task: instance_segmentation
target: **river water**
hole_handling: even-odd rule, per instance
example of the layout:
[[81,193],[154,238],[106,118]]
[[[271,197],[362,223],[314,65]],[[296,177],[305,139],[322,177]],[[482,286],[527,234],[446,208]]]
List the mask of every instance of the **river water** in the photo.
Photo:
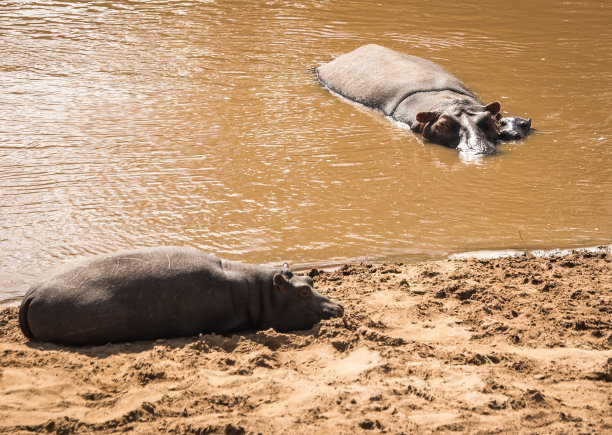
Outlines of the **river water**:
[[[193,246],[229,259],[256,263],[331,264],[349,260],[419,260],[472,250],[569,248],[609,243],[612,239],[612,44],[612,3],[608,1],[517,1],[513,2],[449,1],[166,1],[4,1],[0,5],[0,275],[0,299],[22,294],[35,276],[49,267],[75,257],[129,248],[165,244]],[[499,154],[476,161],[463,161],[454,150],[428,144],[376,114],[336,98],[318,84],[311,69],[368,42],[434,60],[464,81],[486,103],[499,100],[505,115],[533,117],[534,134],[523,142],[501,145]]]

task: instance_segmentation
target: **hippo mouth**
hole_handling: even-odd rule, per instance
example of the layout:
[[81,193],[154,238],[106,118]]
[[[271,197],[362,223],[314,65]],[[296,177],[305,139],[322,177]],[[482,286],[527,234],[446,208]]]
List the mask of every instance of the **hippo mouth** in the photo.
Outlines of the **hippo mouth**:
[[489,141],[484,135],[462,134],[457,148],[463,158],[477,158],[479,157],[493,154],[497,152],[497,148],[495,142]]
[[516,131],[501,131],[499,136],[501,141],[502,140],[506,141],[509,140],[519,140],[525,137],[526,134]]

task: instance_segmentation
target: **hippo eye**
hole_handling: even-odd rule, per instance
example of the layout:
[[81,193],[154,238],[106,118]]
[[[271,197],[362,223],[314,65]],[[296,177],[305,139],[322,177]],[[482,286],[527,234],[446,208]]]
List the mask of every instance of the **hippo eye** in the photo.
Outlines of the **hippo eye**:
[[310,288],[306,287],[302,287],[298,290],[298,294],[301,299],[308,299],[311,295],[312,293]]

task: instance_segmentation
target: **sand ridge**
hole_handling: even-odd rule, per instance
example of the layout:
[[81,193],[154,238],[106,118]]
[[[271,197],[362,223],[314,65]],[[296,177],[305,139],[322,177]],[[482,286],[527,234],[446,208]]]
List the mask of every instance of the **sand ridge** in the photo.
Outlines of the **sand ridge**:
[[186,433],[352,433],[503,432],[536,433],[583,432],[605,433],[612,430],[612,257],[609,250],[572,252],[540,258],[529,255],[491,259],[457,259],[411,264],[350,264],[331,272],[311,270],[317,289],[345,306],[345,318],[325,321],[308,331],[280,334],[271,330],[223,336],[215,335],[87,347],[72,347],[27,341],[18,329],[16,307],[0,310],[0,432],[110,433],[120,431]]

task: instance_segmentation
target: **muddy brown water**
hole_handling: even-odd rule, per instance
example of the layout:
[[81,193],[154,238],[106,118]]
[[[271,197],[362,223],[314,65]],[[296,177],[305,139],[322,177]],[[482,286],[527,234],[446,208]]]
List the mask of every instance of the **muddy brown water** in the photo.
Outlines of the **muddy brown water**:
[[[229,259],[259,263],[328,264],[351,260],[418,260],[472,250],[569,248],[609,243],[612,239],[612,117],[608,106],[612,95],[612,2],[504,2],[396,1],[370,2],[294,1],[7,1],[0,4],[0,279],[0,299],[20,295],[39,272],[74,257],[135,247],[168,244],[195,246]],[[326,91],[316,82],[311,69],[365,43],[376,43],[433,60],[457,75],[486,102],[500,100],[504,114],[531,117],[537,131],[525,141],[501,145],[500,154],[475,161],[461,160],[455,151],[426,143],[378,115],[345,102]]]

